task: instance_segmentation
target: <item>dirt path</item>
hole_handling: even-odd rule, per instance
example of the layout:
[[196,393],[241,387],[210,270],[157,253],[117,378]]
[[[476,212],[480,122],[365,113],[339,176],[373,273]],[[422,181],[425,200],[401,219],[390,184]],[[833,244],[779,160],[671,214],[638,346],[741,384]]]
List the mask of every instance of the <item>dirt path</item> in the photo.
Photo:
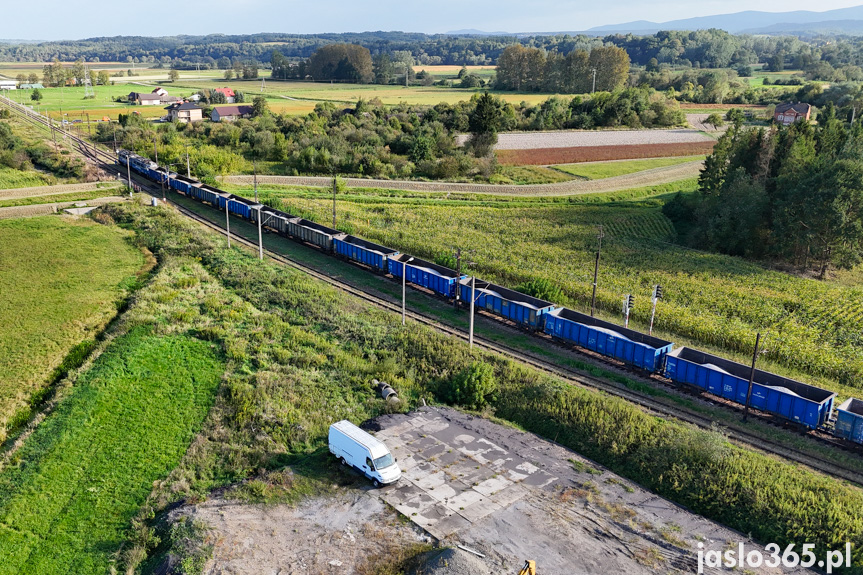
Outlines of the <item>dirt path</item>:
[[[628,189],[662,184],[698,176],[703,164],[701,160],[671,166],[661,167],[625,175],[595,180],[574,180],[548,184],[504,185],[468,183],[432,182],[352,178],[345,179],[347,186],[353,188],[379,188],[423,192],[461,192],[483,194],[518,196],[562,196],[612,192]],[[257,176],[258,182],[272,184],[294,186],[327,187],[332,186],[332,179],[328,177],[296,176]],[[221,179],[231,184],[248,185],[253,184],[253,176],[226,176]]]
[[41,196],[48,196],[90,191],[100,189],[109,190],[120,187],[120,182],[110,181],[112,182],[99,182],[45,186],[4,189],[0,190],[0,200],[7,200],[18,199]]
[[112,196],[88,200],[28,205],[28,206],[5,207],[0,209],[0,219],[4,219],[44,215],[56,213],[66,208],[74,207],[95,206],[99,206],[110,203],[128,201],[128,198]]

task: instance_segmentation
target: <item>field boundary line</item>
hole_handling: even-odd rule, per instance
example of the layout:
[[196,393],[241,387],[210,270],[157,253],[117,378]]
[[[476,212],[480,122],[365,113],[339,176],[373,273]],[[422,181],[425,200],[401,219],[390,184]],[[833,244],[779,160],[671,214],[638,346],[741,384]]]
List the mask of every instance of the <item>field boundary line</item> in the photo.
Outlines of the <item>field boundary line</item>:
[[[594,180],[574,180],[544,184],[494,184],[415,181],[354,178],[345,178],[346,185],[351,188],[378,188],[420,192],[458,192],[482,194],[523,196],[530,195],[563,196],[615,192],[634,188],[664,184],[695,177],[700,173],[704,161],[698,160],[670,166],[660,167],[624,175]],[[332,177],[316,176],[285,176],[257,175],[258,184],[265,183],[290,186],[331,187]],[[219,181],[233,184],[252,185],[255,177],[249,175],[220,176]]]

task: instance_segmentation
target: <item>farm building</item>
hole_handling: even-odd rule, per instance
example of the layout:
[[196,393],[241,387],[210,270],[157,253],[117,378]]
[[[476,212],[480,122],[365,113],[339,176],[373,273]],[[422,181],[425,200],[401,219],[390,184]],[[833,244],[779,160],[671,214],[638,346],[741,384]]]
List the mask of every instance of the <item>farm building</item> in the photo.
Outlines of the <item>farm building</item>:
[[215,122],[233,121],[239,118],[246,118],[251,117],[254,109],[252,105],[234,105],[230,106],[223,106],[214,108],[211,114],[211,120]]
[[167,90],[162,87],[156,87],[152,92],[152,94],[155,94],[161,97],[168,96],[168,94]]
[[40,89],[44,89],[44,88],[43,84],[39,83],[28,83],[24,84],[20,84],[19,89],[25,90]]
[[222,88],[217,88],[213,91],[220,93],[224,95],[226,99],[226,103],[231,104],[235,102],[236,95],[234,91],[227,87]]
[[159,95],[150,93],[150,94],[139,93],[137,92],[133,92],[128,95],[128,100],[130,103],[142,105],[158,105],[162,103]]
[[170,121],[176,121],[185,123],[199,121],[203,120],[203,109],[194,103],[177,103],[165,108],[168,112]]
[[0,90],[13,90],[17,89],[17,82],[14,80],[8,80],[0,79]]
[[774,119],[776,122],[786,126],[790,125],[799,120],[809,121],[811,112],[811,105],[804,103],[784,103],[776,106],[774,113]]

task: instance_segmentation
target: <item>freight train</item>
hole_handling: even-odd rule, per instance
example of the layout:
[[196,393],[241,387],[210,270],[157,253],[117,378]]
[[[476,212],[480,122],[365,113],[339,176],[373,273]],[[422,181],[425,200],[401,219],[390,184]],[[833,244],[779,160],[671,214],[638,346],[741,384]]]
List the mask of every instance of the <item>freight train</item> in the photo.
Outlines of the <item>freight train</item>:
[[177,192],[256,224],[260,218],[262,226],[285,237],[313,245],[326,252],[365,266],[377,273],[390,275],[426,289],[443,298],[470,301],[472,289],[475,307],[537,333],[541,333],[567,345],[577,346],[646,373],[659,375],[679,384],[690,386],[744,406],[748,403],[750,407],[809,429],[826,431],[842,439],[863,445],[863,401],[853,398],[834,408],[835,393],[760,370],[755,370],[751,394],[749,390],[750,367],[686,347],[675,347],[674,343],[589,316],[507,288],[476,279],[473,286],[469,277],[453,270],[400,252],[229,193],[168,171],[146,158],[121,149],[118,153],[118,162],[151,181],[166,185]]

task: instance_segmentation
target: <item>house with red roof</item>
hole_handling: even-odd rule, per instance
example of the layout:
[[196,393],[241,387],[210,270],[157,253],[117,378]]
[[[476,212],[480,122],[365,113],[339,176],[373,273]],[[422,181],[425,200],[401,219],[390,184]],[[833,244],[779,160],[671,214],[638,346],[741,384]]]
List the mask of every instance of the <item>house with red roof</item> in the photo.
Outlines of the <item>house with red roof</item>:
[[222,88],[217,88],[213,91],[223,94],[226,98],[226,103],[231,104],[235,102],[235,98],[236,94],[233,90],[227,87]]

